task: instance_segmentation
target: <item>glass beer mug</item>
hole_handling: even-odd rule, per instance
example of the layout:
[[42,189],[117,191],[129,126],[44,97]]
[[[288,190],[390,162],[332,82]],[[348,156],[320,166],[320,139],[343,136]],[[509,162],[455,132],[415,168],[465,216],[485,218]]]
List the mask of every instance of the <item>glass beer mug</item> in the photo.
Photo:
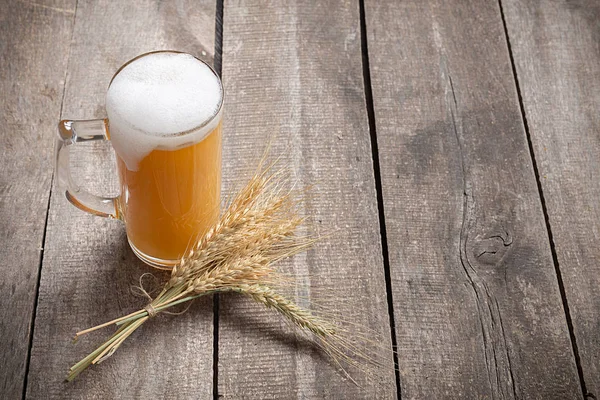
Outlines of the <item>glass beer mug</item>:
[[[138,257],[151,266],[168,269],[178,262],[192,241],[207,231],[218,219],[220,204],[221,168],[221,150],[223,91],[220,79],[211,67],[191,55],[173,51],[158,51],[141,55],[123,65],[112,78],[106,97],[107,119],[75,121],[65,120],[59,122],[56,152],[56,172],[59,188],[64,189],[67,199],[78,208],[95,215],[120,219],[125,223],[129,244]],[[81,189],[72,179],[69,169],[69,145],[90,140],[110,140],[116,154],[121,194],[114,198],[98,197]]]

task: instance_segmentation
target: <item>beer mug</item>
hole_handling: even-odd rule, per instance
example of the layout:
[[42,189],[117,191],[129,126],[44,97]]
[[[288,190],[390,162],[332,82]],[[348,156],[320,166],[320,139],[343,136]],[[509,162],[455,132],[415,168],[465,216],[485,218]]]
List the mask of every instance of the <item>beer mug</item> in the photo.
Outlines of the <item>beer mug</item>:
[[[56,144],[55,175],[68,200],[77,207],[94,215],[119,219],[125,223],[128,241],[135,254],[146,263],[157,268],[169,269],[179,261],[192,241],[197,239],[215,223],[219,215],[221,176],[221,150],[223,91],[220,79],[213,69],[202,61],[188,54],[172,51],[158,51],[141,55],[124,64],[114,75],[109,85],[106,97],[107,119],[73,121],[68,119],[59,122]],[[110,140],[116,154],[121,193],[114,198],[96,196],[83,190],[72,180],[69,168],[69,148],[74,144],[93,140]]]

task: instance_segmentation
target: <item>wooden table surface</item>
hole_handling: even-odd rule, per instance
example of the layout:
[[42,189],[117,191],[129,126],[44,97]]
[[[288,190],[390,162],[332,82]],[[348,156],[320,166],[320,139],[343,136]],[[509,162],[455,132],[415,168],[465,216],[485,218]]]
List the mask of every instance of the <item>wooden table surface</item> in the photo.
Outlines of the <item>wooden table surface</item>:
[[[56,399],[321,398],[484,399],[600,399],[600,15],[598,0],[443,0],[217,1],[1,0],[0,5],[0,87],[1,91],[0,248],[0,399]],[[271,133],[301,185],[317,184],[303,208],[316,228],[337,233],[291,263],[295,271],[318,277],[304,282],[318,302],[319,289],[332,289],[340,298],[339,309],[388,338],[385,346],[397,346],[397,374],[385,382],[352,385],[317,353],[296,345],[279,316],[233,295],[204,300],[180,317],[163,316],[136,333],[113,357],[70,384],[63,382],[68,367],[88,353],[106,331],[71,344],[72,333],[142,307],[144,300],[131,294],[130,288],[148,268],[132,255],[121,222],[93,217],[72,207],[53,183],[53,142],[58,119],[104,118],[104,94],[110,78],[119,66],[136,55],[156,49],[175,49],[193,53],[211,62],[222,75],[226,92],[224,156],[224,192],[239,183]],[[115,189],[112,149],[107,145],[76,148],[77,178],[98,195]]]

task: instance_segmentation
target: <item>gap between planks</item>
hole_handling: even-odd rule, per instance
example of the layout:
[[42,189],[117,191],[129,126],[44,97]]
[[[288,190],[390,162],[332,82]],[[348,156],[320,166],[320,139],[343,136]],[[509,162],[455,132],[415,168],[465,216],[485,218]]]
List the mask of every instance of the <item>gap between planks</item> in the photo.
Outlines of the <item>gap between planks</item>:
[[535,177],[542,210],[546,227],[548,234],[550,248],[562,302],[567,324],[574,357],[579,378],[583,398],[586,399],[588,394],[585,381],[575,334],[574,331],[572,319],[561,273],[550,222],[542,185],[534,151],[521,91],[509,35],[505,18],[502,0],[498,0],[501,17],[507,46],[520,109],[526,134],[527,142]]
[[[217,400],[220,399],[218,382],[219,344],[219,313],[220,311],[219,294],[214,294],[213,297],[213,400]],[[214,61],[213,66],[219,77],[222,77],[223,22],[224,4],[224,0],[216,0],[215,27]]]
[[377,198],[378,215],[381,240],[381,247],[384,269],[391,339],[393,352],[395,379],[398,400],[401,400],[401,390],[397,349],[397,342],[392,289],[387,235],[380,166],[373,97],[371,82],[366,23],[365,7],[364,0],[359,0],[360,26],[363,80],[372,155],[373,169]]
[[[38,304],[41,279],[43,261],[44,257],[44,250],[46,246],[46,237],[49,219],[50,207],[54,186],[54,168],[51,175],[48,199],[42,237],[36,287],[36,292],[34,298],[34,303],[30,325],[30,332],[25,369],[23,384],[22,399],[25,400],[27,395],[28,380],[31,357],[31,352],[33,344],[35,326]],[[63,77],[63,92],[61,97],[61,101],[59,113],[59,118],[62,118],[63,109],[66,91],[66,82],[71,54],[71,49],[74,37],[75,25],[75,20],[77,12],[78,0],[76,0],[74,10],[72,14],[72,27],[65,67],[65,71]],[[54,164],[54,159],[51,160]]]
[[[52,172],[51,176],[47,207],[46,208],[46,214],[41,243],[40,254],[37,279],[36,284],[36,291],[34,297],[34,302],[30,325],[30,332],[24,378],[23,382],[22,399],[26,399],[28,379],[29,370],[34,333],[37,311],[41,278],[42,267],[48,222],[49,219],[50,203],[53,191],[54,173]],[[60,115],[62,115],[62,101],[61,104],[61,108]],[[63,101],[64,99],[64,89],[63,91]],[[67,60],[67,66],[68,64],[68,58]]]

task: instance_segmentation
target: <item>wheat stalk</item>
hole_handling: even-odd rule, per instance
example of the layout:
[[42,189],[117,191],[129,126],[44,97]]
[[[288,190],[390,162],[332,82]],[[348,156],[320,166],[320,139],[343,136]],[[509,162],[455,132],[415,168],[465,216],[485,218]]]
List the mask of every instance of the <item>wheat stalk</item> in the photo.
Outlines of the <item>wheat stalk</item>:
[[315,237],[297,235],[297,230],[304,220],[297,212],[295,194],[286,188],[286,174],[281,170],[273,172],[272,165],[264,167],[264,158],[259,169],[233,199],[212,228],[193,245],[178,265],[173,268],[170,278],[162,290],[144,309],[77,333],[75,339],[87,333],[111,325],[118,325],[118,330],[93,352],[69,369],[67,380],[72,380],[90,365],[100,363],[112,355],[133,332],[155,315],[177,305],[208,294],[231,292],[242,294],[263,305],[278,312],[300,330],[313,335],[318,339],[317,343],[338,363],[340,359],[351,365],[360,365],[348,353],[364,361],[375,364],[343,337],[344,330],[331,321],[313,314],[277,292],[276,288],[287,281],[277,270],[275,264],[280,260],[306,250],[316,242]]

